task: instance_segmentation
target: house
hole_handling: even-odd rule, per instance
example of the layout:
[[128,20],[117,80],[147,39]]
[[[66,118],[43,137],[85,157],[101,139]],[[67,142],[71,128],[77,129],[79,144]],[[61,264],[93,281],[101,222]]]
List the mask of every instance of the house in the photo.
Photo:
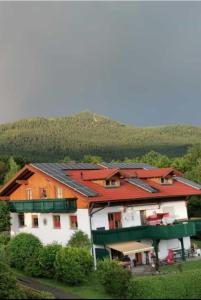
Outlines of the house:
[[24,166],[0,191],[1,200],[8,200],[11,212],[11,234],[15,235],[22,232],[32,233],[36,236],[45,244],[55,242],[66,245],[73,233],[79,229],[88,234],[93,244],[93,253],[95,259],[107,256],[114,258],[119,258],[127,256],[137,265],[149,263],[153,254],[160,259],[166,258],[169,251],[181,249],[184,258],[185,250],[191,249],[190,238],[196,234],[196,225],[188,220],[186,203],[190,196],[201,195],[201,185],[183,178],[181,173],[172,168],[155,168],[147,164],[133,163],[103,163],[98,165],[86,163],[34,163]]

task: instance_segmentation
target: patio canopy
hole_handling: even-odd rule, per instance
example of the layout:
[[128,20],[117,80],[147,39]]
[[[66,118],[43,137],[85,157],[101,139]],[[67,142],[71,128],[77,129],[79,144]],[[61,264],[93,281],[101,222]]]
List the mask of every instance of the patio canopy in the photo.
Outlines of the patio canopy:
[[125,255],[133,254],[138,253],[149,251],[153,250],[155,248],[151,246],[150,245],[139,242],[136,242],[132,241],[130,242],[126,242],[113,244],[107,245],[108,248],[121,252]]

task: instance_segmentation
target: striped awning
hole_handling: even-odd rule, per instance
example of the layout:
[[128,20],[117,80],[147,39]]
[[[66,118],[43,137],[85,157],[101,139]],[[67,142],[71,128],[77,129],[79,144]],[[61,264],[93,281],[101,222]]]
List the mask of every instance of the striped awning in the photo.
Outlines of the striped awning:
[[121,252],[125,255],[133,254],[137,253],[146,252],[153,250],[154,248],[153,246],[139,242],[135,242],[134,241],[130,242],[126,242],[113,244],[107,245],[107,249],[108,248]]

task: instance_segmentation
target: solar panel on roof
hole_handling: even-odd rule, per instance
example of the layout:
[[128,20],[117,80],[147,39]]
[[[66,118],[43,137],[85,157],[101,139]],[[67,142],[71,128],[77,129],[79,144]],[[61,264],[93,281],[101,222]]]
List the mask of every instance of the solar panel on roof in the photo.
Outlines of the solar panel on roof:
[[108,163],[104,162],[98,165],[105,167],[106,168],[111,168],[128,169],[154,169],[156,168],[148,164],[142,163]]
[[101,168],[98,165],[90,163],[39,163],[37,164],[33,164],[36,165],[51,167],[51,166],[55,168],[55,167],[60,169],[67,170],[97,170]]
[[130,178],[132,179],[128,179],[125,181],[129,182],[129,183],[139,187],[149,192],[154,193],[159,192],[159,190],[145,183],[141,180],[137,178]]
[[37,164],[32,164],[33,167],[37,168],[43,172],[59,181],[77,191],[84,195],[89,197],[98,196],[98,193],[95,191],[77,182],[69,177],[64,173],[64,169],[62,168],[61,164],[47,163],[35,163]]
[[179,182],[183,183],[196,189],[201,190],[201,184],[197,183],[182,177],[175,177],[173,178]]

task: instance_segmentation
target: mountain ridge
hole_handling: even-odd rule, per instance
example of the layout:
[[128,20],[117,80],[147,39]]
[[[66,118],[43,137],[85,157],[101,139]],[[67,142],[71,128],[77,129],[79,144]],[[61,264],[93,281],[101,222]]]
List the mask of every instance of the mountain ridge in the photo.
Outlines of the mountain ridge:
[[136,156],[142,155],[149,151],[154,150],[167,155],[174,156],[182,155],[190,145],[201,143],[201,126],[196,126],[184,124],[167,125],[147,127],[140,127],[115,121],[111,118],[88,111],[83,112],[74,114],[69,116],[50,118],[42,117],[38,117],[27,119],[23,119],[13,122],[5,123],[0,126],[0,155],[13,155],[22,156],[31,161],[55,161],[62,160],[65,156],[69,156],[73,159],[80,160],[85,154],[100,155],[104,160],[108,161],[115,159],[133,158]]

